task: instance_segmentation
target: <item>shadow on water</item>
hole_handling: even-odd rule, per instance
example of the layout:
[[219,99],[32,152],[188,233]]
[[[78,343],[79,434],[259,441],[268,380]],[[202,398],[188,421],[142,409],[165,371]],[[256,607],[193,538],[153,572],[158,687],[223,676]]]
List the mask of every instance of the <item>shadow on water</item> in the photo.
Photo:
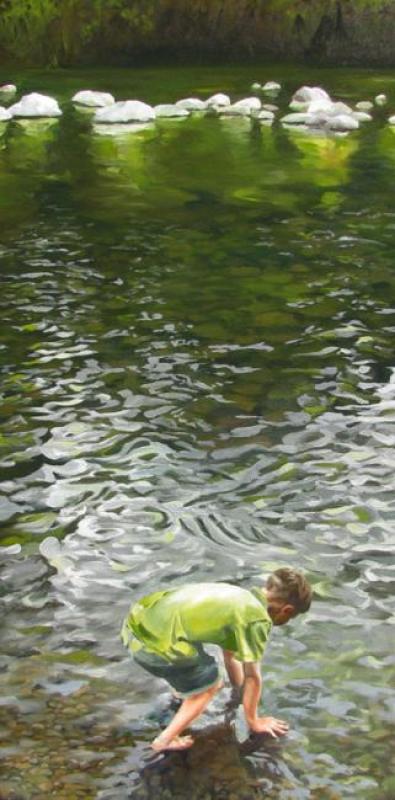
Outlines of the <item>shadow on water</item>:
[[[195,744],[189,751],[182,754],[171,754],[152,756],[143,749],[116,766],[116,776],[112,775],[107,788],[102,788],[97,796],[102,800],[106,800],[116,788],[119,798],[135,798],[139,800],[150,800],[153,796],[165,799],[187,797],[199,799],[208,798],[238,798],[242,800],[254,800],[261,796],[260,791],[266,783],[275,785],[281,782],[281,744],[268,741],[267,737],[252,737],[240,744],[235,735],[234,727],[229,723],[210,725],[196,735]],[[259,780],[255,774],[249,756],[261,753]]]

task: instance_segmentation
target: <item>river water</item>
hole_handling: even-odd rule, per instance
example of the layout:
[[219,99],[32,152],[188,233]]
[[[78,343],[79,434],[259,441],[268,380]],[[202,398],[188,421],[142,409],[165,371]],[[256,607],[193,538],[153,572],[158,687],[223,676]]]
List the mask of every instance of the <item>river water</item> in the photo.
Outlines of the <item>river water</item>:
[[[1,651],[2,799],[195,800],[298,800],[393,800],[394,642],[392,622],[395,386],[394,369],[395,133],[385,121],[395,110],[395,78],[389,72],[230,67],[213,68],[28,72],[11,75],[23,92],[41,90],[59,98],[65,115],[57,122],[11,123],[0,136],[1,370],[1,560],[2,646]],[[263,663],[265,712],[289,720],[292,732],[281,742],[248,739],[240,712],[229,708],[229,689],[225,689],[196,727],[197,743],[188,754],[152,758],[147,744],[168,717],[168,690],[133,664],[117,637],[120,623],[133,599],[160,587],[202,580],[227,580],[249,587],[281,564],[301,567],[316,586],[312,612],[275,631]],[[90,113],[75,110],[69,100],[77,89],[94,88],[155,103],[224,90],[236,98],[248,95],[251,81],[280,80],[284,88],[277,101],[284,112],[292,92],[303,83],[323,85],[335,98],[352,103],[386,91],[389,105],[374,110],[374,120],[345,138],[309,135],[234,119],[195,117],[179,122],[161,122],[138,133],[109,134],[94,130]]]

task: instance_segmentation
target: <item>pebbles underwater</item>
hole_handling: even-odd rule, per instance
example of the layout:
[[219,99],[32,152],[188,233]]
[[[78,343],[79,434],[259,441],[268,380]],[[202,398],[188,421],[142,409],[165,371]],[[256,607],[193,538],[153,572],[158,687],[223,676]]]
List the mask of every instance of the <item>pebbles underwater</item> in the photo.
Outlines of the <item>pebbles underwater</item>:
[[[275,101],[259,92],[252,115],[235,116],[197,106],[211,96],[214,107],[226,109],[251,94],[246,71],[225,71],[217,81],[195,67],[184,84],[167,93],[161,72],[134,76],[133,96],[196,111],[185,118],[133,123],[93,123],[97,106],[83,108],[70,101],[81,85],[110,89],[115,102],[125,96],[125,72],[102,74],[97,84],[78,73],[54,74],[53,85],[28,74],[22,85],[57,97],[62,117],[5,121],[0,151],[1,227],[0,472],[2,648],[0,658],[1,797],[30,800],[215,799],[221,800],[383,800],[393,794],[393,506],[395,378],[393,358],[394,309],[392,300],[395,217],[392,208],[395,157],[393,128],[385,122],[394,105],[389,86],[373,73],[370,84],[334,72],[326,111],[339,102],[353,108],[387,88],[388,104],[371,108],[373,119],[345,136],[321,130],[293,131],[280,124],[296,88],[309,82],[309,73],[284,81]],[[264,710],[291,723],[286,741],[249,738],[240,709],[226,686],[195,727],[196,744],[189,753],[154,757],[148,743],[173,712],[167,688],[134,666],[117,635],[131,600],[169,584],[218,579],[251,586],[280,563],[304,568],[316,586],[311,613],[274,632],[263,663]],[[265,110],[275,116],[266,128],[255,119]]]

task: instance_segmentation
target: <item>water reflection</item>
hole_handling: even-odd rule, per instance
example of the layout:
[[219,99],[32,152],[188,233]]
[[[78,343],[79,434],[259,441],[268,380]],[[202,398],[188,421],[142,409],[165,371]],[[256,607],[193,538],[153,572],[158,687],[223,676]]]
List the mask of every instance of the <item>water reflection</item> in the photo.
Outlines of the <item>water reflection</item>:
[[[279,128],[263,129],[236,121],[198,118],[120,136],[96,135],[89,117],[71,111],[49,128],[8,127],[0,152],[3,209],[7,224],[2,240],[0,451],[4,626],[1,662],[4,777],[0,792],[23,791],[33,798],[55,791],[58,798],[185,797],[307,798],[390,797],[392,649],[390,645],[391,617],[394,412],[392,270],[394,218],[389,201],[387,133],[374,127],[345,139],[302,139]],[[282,746],[248,740],[239,712],[231,719],[226,690],[199,724],[196,750],[150,764],[147,743],[167,710],[154,710],[163,684],[146,678],[127,658],[118,639],[118,626],[132,598],[169,583],[220,578],[250,585],[274,567],[286,563],[306,569],[317,588],[313,612],[288,631],[278,630],[265,660],[265,705],[269,713],[289,719],[293,732]],[[367,179],[372,195],[360,192]]]

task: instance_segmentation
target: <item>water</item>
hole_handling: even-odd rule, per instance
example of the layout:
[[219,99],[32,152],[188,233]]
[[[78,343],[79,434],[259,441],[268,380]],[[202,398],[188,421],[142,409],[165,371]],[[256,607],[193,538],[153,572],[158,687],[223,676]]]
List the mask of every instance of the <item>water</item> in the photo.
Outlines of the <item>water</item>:
[[[1,343],[2,607],[2,797],[117,800],[124,798],[331,800],[347,798],[393,800],[393,624],[392,620],[395,382],[393,369],[395,212],[393,205],[395,134],[384,121],[395,108],[393,74],[341,70],[313,71],[283,67],[30,73],[15,76],[23,91],[46,91],[61,100],[65,114],[60,121],[9,125],[0,138],[1,288]],[[265,711],[289,720],[293,732],[281,744],[249,740],[239,712],[226,711],[227,689],[196,726],[198,742],[190,753],[151,760],[147,744],[167,717],[165,687],[132,665],[118,638],[118,627],[133,598],[164,585],[217,578],[254,585],[275,566],[286,564],[303,568],[317,586],[312,612],[274,633],[263,667]],[[139,133],[113,136],[93,131],[90,114],[73,109],[68,100],[77,89],[90,87],[155,103],[222,90],[237,98],[249,93],[250,82],[275,78],[285,85],[278,101],[284,111],[292,91],[303,83],[319,83],[338,98],[352,103],[386,91],[390,102],[361,130],[344,138],[309,136],[241,121],[200,118],[160,123]]]

